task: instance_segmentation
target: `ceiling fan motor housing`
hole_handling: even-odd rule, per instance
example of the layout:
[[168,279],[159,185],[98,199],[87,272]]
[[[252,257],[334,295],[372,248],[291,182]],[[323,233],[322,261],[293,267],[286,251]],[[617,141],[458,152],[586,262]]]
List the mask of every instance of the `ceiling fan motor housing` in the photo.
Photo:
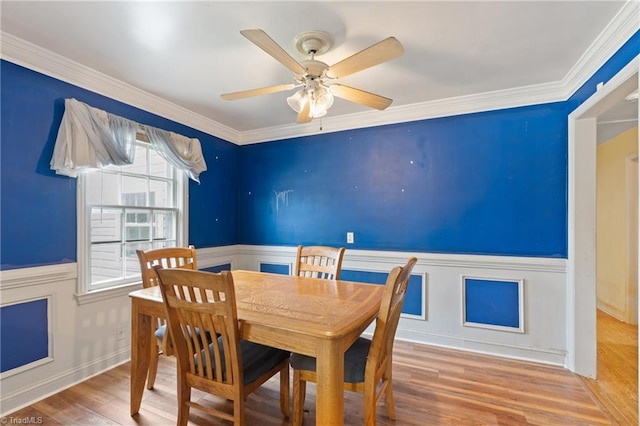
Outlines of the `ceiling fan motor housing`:
[[315,60],[314,56],[324,54],[332,45],[332,41],[330,35],[323,31],[309,31],[298,34],[294,40],[294,45],[299,52],[310,57],[309,59],[299,62],[305,69],[305,74],[297,76],[300,81],[304,82],[309,79],[317,79],[323,77],[323,73],[329,66],[323,62]]
[[326,63],[312,59],[301,61],[301,65],[304,67],[306,72],[305,75],[299,77],[304,80],[309,79],[317,79],[323,77],[323,72],[329,67]]
[[294,45],[299,52],[305,55],[320,55],[329,50],[332,45],[332,41],[330,36],[327,32],[321,31],[309,31],[298,34],[294,39]]

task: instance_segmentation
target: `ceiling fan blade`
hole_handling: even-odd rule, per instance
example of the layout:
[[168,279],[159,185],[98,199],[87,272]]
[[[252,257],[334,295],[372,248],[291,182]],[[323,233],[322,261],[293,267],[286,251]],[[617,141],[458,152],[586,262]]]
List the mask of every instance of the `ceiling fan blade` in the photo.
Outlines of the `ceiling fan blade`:
[[312,120],[310,108],[310,102],[305,102],[304,106],[303,107],[299,113],[298,113],[296,122],[299,124],[310,122]]
[[259,29],[240,30],[242,35],[252,42],[281,63],[290,70],[296,74],[304,74],[306,69],[292,57],[265,32]]
[[334,95],[343,99],[370,107],[379,110],[384,110],[394,101],[391,99],[362,90],[338,84],[330,85],[330,92]]
[[400,56],[404,53],[404,49],[401,43],[394,37],[389,37],[331,66],[326,70],[326,75],[331,78],[339,78],[344,77],[390,60]]
[[225,100],[233,100],[266,94],[279,92],[293,89],[297,86],[293,83],[289,84],[286,84],[275,86],[266,87],[236,92],[224,94],[220,96]]

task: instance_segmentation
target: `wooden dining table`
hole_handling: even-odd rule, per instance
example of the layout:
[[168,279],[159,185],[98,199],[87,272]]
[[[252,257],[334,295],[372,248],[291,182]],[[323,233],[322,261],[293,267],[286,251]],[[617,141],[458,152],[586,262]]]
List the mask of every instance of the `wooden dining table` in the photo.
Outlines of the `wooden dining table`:
[[[384,286],[336,280],[328,280],[240,270],[233,270],[233,275],[241,335],[243,339],[293,352],[315,357],[317,361],[316,408],[316,425],[340,426],[344,424],[344,353],[377,316]],[[157,286],[130,292],[132,312],[130,402],[130,412],[133,417],[139,411],[145,386],[152,346],[156,343],[151,321],[152,317],[166,317],[161,294]]]

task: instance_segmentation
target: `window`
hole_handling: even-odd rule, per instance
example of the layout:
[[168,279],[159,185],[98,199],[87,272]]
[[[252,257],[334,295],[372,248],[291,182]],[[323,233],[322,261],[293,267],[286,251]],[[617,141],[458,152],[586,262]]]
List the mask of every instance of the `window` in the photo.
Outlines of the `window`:
[[186,204],[187,180],[183,172],[176,170],[147,143],[137,140],[134,164],[123,166],[107,166],[99,170],[80,175],[78,197],[78,239],[79,293],[136,283],[140,282],[140,271],[136,250],[142,250],[183,245],[186,227]]

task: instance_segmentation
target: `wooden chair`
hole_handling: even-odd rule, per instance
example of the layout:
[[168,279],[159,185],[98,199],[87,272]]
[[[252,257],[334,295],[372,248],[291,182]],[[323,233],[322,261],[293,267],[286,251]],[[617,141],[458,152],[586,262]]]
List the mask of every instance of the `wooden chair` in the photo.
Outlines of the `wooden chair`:
[[342,262],[345,250],[344,248],[337,248],[322,246],[306,246],[299,245],[297,251],[295,270],[294,276],[299,276],[328,279],[334,279],[338,280],[340,275]]
[[[363,337],[358,338],[354,343],[345,353],[345,378],[344,389],[364,394],[364,407],[365,425],[376,425],[376,406],[384,393],[389,418],[396,420],[392,388],[392,352],[395,335],[411,272],[417,261],[413,256],[404,267],[396,267],[392,269],[387,279],[372,341]],[[293,380],[293,425],[301,425],[303,418],[303,410],[306,388],[306,382],[316,382],[316,362],[315,358],[297,354],[293,354],[290,362],[294,371]],[[382,385],[378,388],[380,381]]]
[[[195,408],[240,425],[244,425],[244,401],[247,396],[276,374],[280,372],[280,403],[283,414],[289,417],[289,352],[239,339],[240,335],[233,278],[229,271],[214,273],[176,269],[157,268],[163,300],[167,313],[168,324],[172,336],[177,365],[178,425],[187,425],[190,408]],[[233,414],[191,401],[192,387],[233,401]],[[217,339],[208,339],[204,336],[217,336]]]
[[[143,288],[147,288],[153,286],[158,285],[158,279],[154,266],[159,265],[165,268],[173,268],[177,267],[186,269],[197,270],[196,248],[192,245],[188,247],[173,247],[154,249],[146,251],[138,250],[136,252],[139,260],[142,277]],[[152,389],[154,385],[157,372],[159,353],[161,352],[166,355],[172,355],[171,343],[166,328],[166,322],[164,318],[156,318],[152,320],[152,324],[156,324],[155,330],[153,330],[157,344],[151,346],[151,355],[147,381],[147,389]]]

